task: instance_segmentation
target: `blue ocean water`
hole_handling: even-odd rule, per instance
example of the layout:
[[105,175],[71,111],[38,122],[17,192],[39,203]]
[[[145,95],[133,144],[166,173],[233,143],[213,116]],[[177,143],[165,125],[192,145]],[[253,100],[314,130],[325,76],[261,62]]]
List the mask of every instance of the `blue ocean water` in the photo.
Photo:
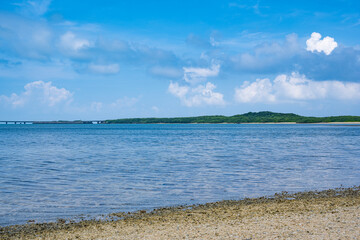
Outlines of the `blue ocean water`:
[[58,218],[75,218],[84,214],[91,217],[114,212],[139,210],[172,205],[201,203],[226,199],[237,199],[271,194],[282,191],[318,190],[343,186],[360,185],[360,126],[327,125],[315,124],[301,125],[177,124],[121,125],[100,125],[0,125],[0,226],[26,223],[27,219],[39,222],[54,221]]

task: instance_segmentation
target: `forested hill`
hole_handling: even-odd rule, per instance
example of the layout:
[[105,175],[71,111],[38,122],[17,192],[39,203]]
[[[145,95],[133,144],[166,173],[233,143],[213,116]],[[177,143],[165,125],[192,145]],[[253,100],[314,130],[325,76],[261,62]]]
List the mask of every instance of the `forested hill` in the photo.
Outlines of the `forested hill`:
[[347,122],[360,122],[360,116],[342,116],[320,117],[307,117],[298,115],[291,113],[277,113],[266,111],[261,112],[251,112],[239,115],[229,116],[230,117],[220,115],[210,116],[188,117],[162,118],[132,118],[111,120],[107,120],[103,123],[113,124],[111,123],[135,124],[156,123],[272,123],[270,122],[278,123],[285,122],[306,123]]

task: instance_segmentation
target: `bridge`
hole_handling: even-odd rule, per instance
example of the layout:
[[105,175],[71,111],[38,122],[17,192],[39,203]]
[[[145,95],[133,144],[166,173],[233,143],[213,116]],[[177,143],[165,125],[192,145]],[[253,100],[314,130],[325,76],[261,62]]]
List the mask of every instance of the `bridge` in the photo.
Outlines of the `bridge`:
[[19,120],[0,120],[0,124],[104,124],[107,122],[103,120],[88,120],[84,121],[80,120],[72,121],[31,121],[27,120],[23,121]]
[[0,125],[1,123],[4,124],[31,124],[35,121],[14,121],[11,120],[7,121],[0,121]]

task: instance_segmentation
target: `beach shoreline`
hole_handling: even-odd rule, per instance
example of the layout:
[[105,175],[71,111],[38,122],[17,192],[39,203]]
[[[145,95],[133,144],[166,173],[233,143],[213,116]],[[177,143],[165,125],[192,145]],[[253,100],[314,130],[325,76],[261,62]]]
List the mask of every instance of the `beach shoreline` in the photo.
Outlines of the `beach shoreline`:
[[107,220],[89,220],[78,222],[68,221],[60,219],[55,223],[30,224],[9,226],[0,228],[0,239],[144,239],[232,239],[236,238],[243,239],[301,238],[306,239],[340,239],[356,237],[360,229],[360,186],[349,188],[340,188],[321,191],[313,191],[290,194],[286,192],[279,193],[269,197],[247,198],[240,200],[228,200],[198,205],[180,206],[161,208],[148,212],[144,210],[130,213],[116,213],[110,214]]

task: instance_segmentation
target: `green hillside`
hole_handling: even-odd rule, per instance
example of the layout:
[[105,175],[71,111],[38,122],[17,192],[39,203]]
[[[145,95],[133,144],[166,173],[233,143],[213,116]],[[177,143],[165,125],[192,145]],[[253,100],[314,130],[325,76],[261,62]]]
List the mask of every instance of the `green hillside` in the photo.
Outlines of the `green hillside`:
[[239,115],[229,116],[223,116],[219,115],[211,116],[187,117],[163,118],[130,118],[124,119],[106,120],[105,123],[112,124],[138,124],[161,123],[267,123],[272,122],[276,123],[287,122],[306,123],[339,122],[360,122],[360,116],[341,116],[319,117],[307,117],[298,115],[291,113],[277,113],[266,111],[261,112],[251,112]]

